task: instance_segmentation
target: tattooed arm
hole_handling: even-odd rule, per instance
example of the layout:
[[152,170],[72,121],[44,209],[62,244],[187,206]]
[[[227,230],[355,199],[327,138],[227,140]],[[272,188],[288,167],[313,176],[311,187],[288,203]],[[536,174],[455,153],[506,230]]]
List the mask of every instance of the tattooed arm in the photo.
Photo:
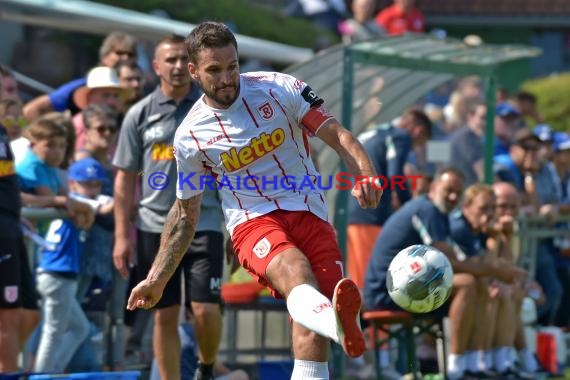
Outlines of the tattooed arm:
[[137,285],[132,291],[127,304],[127,309],[143,308],[147,309],[153,307],[160,299],[165,286],[175,271],[186,252],[194,236],[196,226],[198,222],[200,212],[201,194],[185,200],[177,199],[168,214],[161,237],[160,248],[146,279]]

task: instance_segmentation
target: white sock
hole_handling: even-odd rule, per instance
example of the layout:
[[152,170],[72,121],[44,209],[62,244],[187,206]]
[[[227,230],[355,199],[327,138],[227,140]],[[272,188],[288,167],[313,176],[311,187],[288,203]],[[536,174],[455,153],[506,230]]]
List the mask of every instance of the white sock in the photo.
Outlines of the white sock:
[[492,369],[494,368],[493,359],[493,350],[488,350],[484,352],[484,358],[486,369]]
[[524,371],[529,372],[536,372],[538,369],[538,364],[534,355],[529,349],[526,348],[519,351],[519,356],[520,364]]
[[292,319],[297,323],[322,336],[330,338],[338,343],[337,326],[334,310],[331,301],[312,286],[307,284],[301,284],[292,289],[287,299],[287,308]]
[[495,368],[497,372],[502,373],[506,371],[509,367],[508,368],[507,357],[508,351],[507,347],[501,347],[494,350],[494,362]]
[[293,371],[291,376],[291,380],[329,380],[328,362],[317,362],[313,361],[299,360],[295,359]]
[[464,373],[465,369],[465,356],[462,354],[449,354],[448,356],[447,371],[447,375],[450,380],[456,380],[462,377]]

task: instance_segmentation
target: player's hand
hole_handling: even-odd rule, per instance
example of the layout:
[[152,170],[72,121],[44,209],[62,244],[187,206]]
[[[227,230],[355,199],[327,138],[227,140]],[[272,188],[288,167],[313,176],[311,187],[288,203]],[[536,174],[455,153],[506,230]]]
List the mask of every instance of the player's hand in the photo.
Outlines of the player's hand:
[[240,266],[240,264],[235,253],[231,239],[227,239],[226,241],[225,248],[226,262],[230,267],[230,274],[236,273],[235,272]]
[[127,237],[116,237],[113,249],[113,260],[115,267],[122,277],[126,279],[129,275],[129,271],[134,265],[134,251],[132,247],[131,243]]
[[127,310],[135,310],[136,308],[145,309],[149,309],[153,307],[159,301],[162,296],[165,284],[161,284],[156,282],[151,282],[147,279],[142,281],[132,290],[127,303]]
[[355,185],[351,191],[351,195],[356,199],[358,203],[361,208],[371,208],[373,209],[377,207],[383,193],[382,186],[379,179],[376,180],[374,184],[372,180],[374,177],[364,176],[356,176],[355,181]]

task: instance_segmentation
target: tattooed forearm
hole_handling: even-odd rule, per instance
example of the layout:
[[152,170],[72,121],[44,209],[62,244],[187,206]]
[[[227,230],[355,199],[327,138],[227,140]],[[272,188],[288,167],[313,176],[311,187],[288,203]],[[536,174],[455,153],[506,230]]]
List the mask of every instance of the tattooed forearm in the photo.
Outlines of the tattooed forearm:
[[184,200],[177,199],[170,210],[165,222],[163,231],[161,237],[161,241],[159,251],[154,261],[151,269],[148,275],[149,280],[155,282],[166,282],[171,278],[187,250],[194,237],[195,229],[198,222],[200,211],[201,195]]

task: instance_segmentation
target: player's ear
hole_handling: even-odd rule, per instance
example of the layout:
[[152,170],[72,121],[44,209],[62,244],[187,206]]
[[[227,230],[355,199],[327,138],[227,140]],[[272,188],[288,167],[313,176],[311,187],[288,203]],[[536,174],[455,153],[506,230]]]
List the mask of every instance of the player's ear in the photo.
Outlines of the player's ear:
[[190,75],[193,80],[197,80],[198,78],[197,71],[197,67],[194,63],[190,62],[188,64],[188,71]]

